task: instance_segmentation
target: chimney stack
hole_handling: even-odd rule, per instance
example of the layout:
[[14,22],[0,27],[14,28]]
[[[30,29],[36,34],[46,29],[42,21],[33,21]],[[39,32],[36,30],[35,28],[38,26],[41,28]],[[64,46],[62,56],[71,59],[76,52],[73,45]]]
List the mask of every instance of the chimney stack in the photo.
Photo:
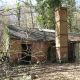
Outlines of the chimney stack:
[[67,62],[68,60],[68,36],[67,23],[67,9],[63,7],[60,7],[56,9],[55,12],[55,34],[56,38],[55,36],[56,48],[56,58],[59,63],[63,62]]

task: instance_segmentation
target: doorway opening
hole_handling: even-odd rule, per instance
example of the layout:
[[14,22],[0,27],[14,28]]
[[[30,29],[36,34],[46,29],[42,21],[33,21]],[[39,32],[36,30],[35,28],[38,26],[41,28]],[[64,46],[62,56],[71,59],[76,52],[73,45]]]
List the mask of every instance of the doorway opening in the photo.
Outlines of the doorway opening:
[[69,42],[68,45],[68,61],[71,62],[75,62],[76,57],[75,54],[75,43],[73,42]]
[[22,48],[22,49],[21,62],[23,64],[30,64],[31,62],[31,44],[21,44]]
[[55,43],[54,43],[48,48],[47,61],[53,62],[56,62],[56,50]]

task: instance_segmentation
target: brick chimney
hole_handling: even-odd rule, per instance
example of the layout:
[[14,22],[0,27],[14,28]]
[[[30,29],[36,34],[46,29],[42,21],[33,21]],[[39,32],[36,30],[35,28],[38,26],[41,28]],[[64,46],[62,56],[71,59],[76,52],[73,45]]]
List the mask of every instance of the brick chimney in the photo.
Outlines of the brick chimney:
[[56,57],[57,61],[61,63],[62,62],[67,62],[68,60],[68,36],[67,23],[67,9],[63,7],[60,7],[56,9],[55,12],[55,34],[56,38],[55,36],[56,48]]

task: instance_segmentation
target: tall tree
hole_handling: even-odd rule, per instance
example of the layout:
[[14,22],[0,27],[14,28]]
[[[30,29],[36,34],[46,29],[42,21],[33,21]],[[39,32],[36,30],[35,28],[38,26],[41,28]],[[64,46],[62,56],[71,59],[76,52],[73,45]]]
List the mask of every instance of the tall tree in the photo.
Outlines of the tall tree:
[[21,6],[19,2],[18,2],[16,6],[17,10],[16,13],[17,13],[18,25],[19,26],[20,26],[20,22],[21,10]]
[[38,15],[36,19],[38,22],[41,28],[42,27],[47,28],[54,29],[54,21],[55,23],[54,18],[54,13],[55,7],[60,6],[61,6],[61,1],[63,0],[35,0],[37,1],[36,10],[38,13]]
[[35,0],[37,1],[36,10],[38,13],[38,15],[36,19],[37,19],[38,23],[40,26],[41,27],[53,29],[55,28],[54,21],[55,23],[54,16],[54,11],[56,7],[61,6],[66,7],[68,12],[67,11],[68,15],[67,19],[68,25],[68,31],[71,32],[75,31],[76,29],[76,25],[73,25],[74,20],[73,22],[74,17],[74,13],[76,9],[76,5],[75,7],[76,3],[75,5],[75,0]]
[[68,10],[67,14],[68,18],[67,16],[68,28],[69,33],[70,32],[74,32],[76,30],[76,26],[73,25],[74,21],[73,22],[74,17],[74,13],[76,9],[76,5],[75,7],[76,3],[75,5],[75,0],[65,0],[67,1],[63,0],[63,6],[66,7],[67,7],[67,12]]

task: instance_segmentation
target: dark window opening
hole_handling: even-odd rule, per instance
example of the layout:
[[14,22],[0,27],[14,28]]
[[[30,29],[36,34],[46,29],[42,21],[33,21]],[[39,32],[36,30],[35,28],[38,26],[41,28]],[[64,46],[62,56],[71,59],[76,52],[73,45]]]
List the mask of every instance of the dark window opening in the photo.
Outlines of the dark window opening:
[[31,44],[21,44],[22,48],[22,52],[21,59],[22,57],[21,62],[23,64],[30,64],[31,62]]

